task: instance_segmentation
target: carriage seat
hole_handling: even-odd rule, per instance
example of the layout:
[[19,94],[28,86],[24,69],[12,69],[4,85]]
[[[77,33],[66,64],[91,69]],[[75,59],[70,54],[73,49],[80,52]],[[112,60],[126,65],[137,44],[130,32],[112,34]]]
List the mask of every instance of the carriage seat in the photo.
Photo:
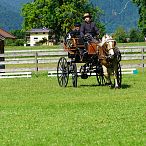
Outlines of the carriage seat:
[[76,32],[72,31],[74,32],[69,33],[66,39],[66,43],[65,41],[67,48],[71,49],[84,48],[85,48],[85,44],[84,41],[80,35],[79,32],[74,31]]

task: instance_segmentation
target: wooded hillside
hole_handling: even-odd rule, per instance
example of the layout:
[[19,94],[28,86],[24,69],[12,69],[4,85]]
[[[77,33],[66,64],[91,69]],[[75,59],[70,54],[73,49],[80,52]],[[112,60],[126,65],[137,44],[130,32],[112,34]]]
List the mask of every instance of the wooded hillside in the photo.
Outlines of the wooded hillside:
[[138,9],[136,5],[134,4],[129,0],[91,0],[93,3],[94,4],[100,7],[104,12],[104,13],[101,19],[106,25],[107,31],[109,32],[113,32],[117,27],[122,26],[127,30],[137,27],[138,23],[139,16],[138,11]]

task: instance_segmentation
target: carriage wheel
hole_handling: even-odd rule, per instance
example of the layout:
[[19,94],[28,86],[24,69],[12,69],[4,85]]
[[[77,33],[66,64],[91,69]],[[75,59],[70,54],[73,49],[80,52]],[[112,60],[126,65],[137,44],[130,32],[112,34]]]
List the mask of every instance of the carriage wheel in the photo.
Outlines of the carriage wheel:
[[73,87],[77,87],[77,67],[75,63],[71,66],[73,67],[72,72],[72,81]]
[[97,81],[99,86],[101,86],[105,85],[105,80],[103,72],[103,70],[102,66],[96,66],[96,71],[97,69],[96,75]]
[[99,74],[96,75],[97,81],[99,86],[101,86],[105,85],[105,79],[103,75],[97,75]]
[[119,62],[118,67],[117,74],[117,78],[118,86],[121,87],[122,79],[122,77],[121,66]]
[[58,62],[57,69],[57,74],[58,82],[61,87],[66,87],[68,83],[69,75],[69,70],[67,60],[63,57],[61,57]]

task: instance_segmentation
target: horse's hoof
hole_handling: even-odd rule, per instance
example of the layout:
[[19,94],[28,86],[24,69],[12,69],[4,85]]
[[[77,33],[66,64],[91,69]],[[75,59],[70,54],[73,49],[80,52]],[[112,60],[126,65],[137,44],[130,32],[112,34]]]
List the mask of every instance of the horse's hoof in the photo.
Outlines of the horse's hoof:
[[109,84],[108,87],[112,88],[112,84]]
[[115,86],[115,89],[120,89],[120,87],[119,86]]
[[110,83],[105,83],[105,86],[107,86],[111,87],[113,85]]

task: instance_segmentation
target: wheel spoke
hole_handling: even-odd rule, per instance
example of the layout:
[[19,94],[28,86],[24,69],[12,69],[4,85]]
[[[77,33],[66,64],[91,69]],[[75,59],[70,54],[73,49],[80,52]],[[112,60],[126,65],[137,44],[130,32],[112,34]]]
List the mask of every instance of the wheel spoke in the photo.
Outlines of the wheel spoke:
[[67,82],[67,80],[66,76],[63,76],[64,80],[63,78],[64,84],[65,86]]
[[69,73],[68,75],[69,71],[68,73],[68,67],[67,60],[63,57],[59,59],[57,69],[57,74],[58,82],[61,87],[66,87],[68,83]]
[[120,62],[118,65],[117,74],[117,78],[118,86],[121,87],[122,80],[122,76]]
[[100,86],[105,84],[104,73],[103,75],[103,70],[102,66],[98,66],[100,65],[96,66],[96,68],[99,70],[96,72],[96,76],[99,87]]
[[76,64],[72,64],[72,69],[73,67],[72,72],[72,81],[73,87],[77,87],[77,69]]

